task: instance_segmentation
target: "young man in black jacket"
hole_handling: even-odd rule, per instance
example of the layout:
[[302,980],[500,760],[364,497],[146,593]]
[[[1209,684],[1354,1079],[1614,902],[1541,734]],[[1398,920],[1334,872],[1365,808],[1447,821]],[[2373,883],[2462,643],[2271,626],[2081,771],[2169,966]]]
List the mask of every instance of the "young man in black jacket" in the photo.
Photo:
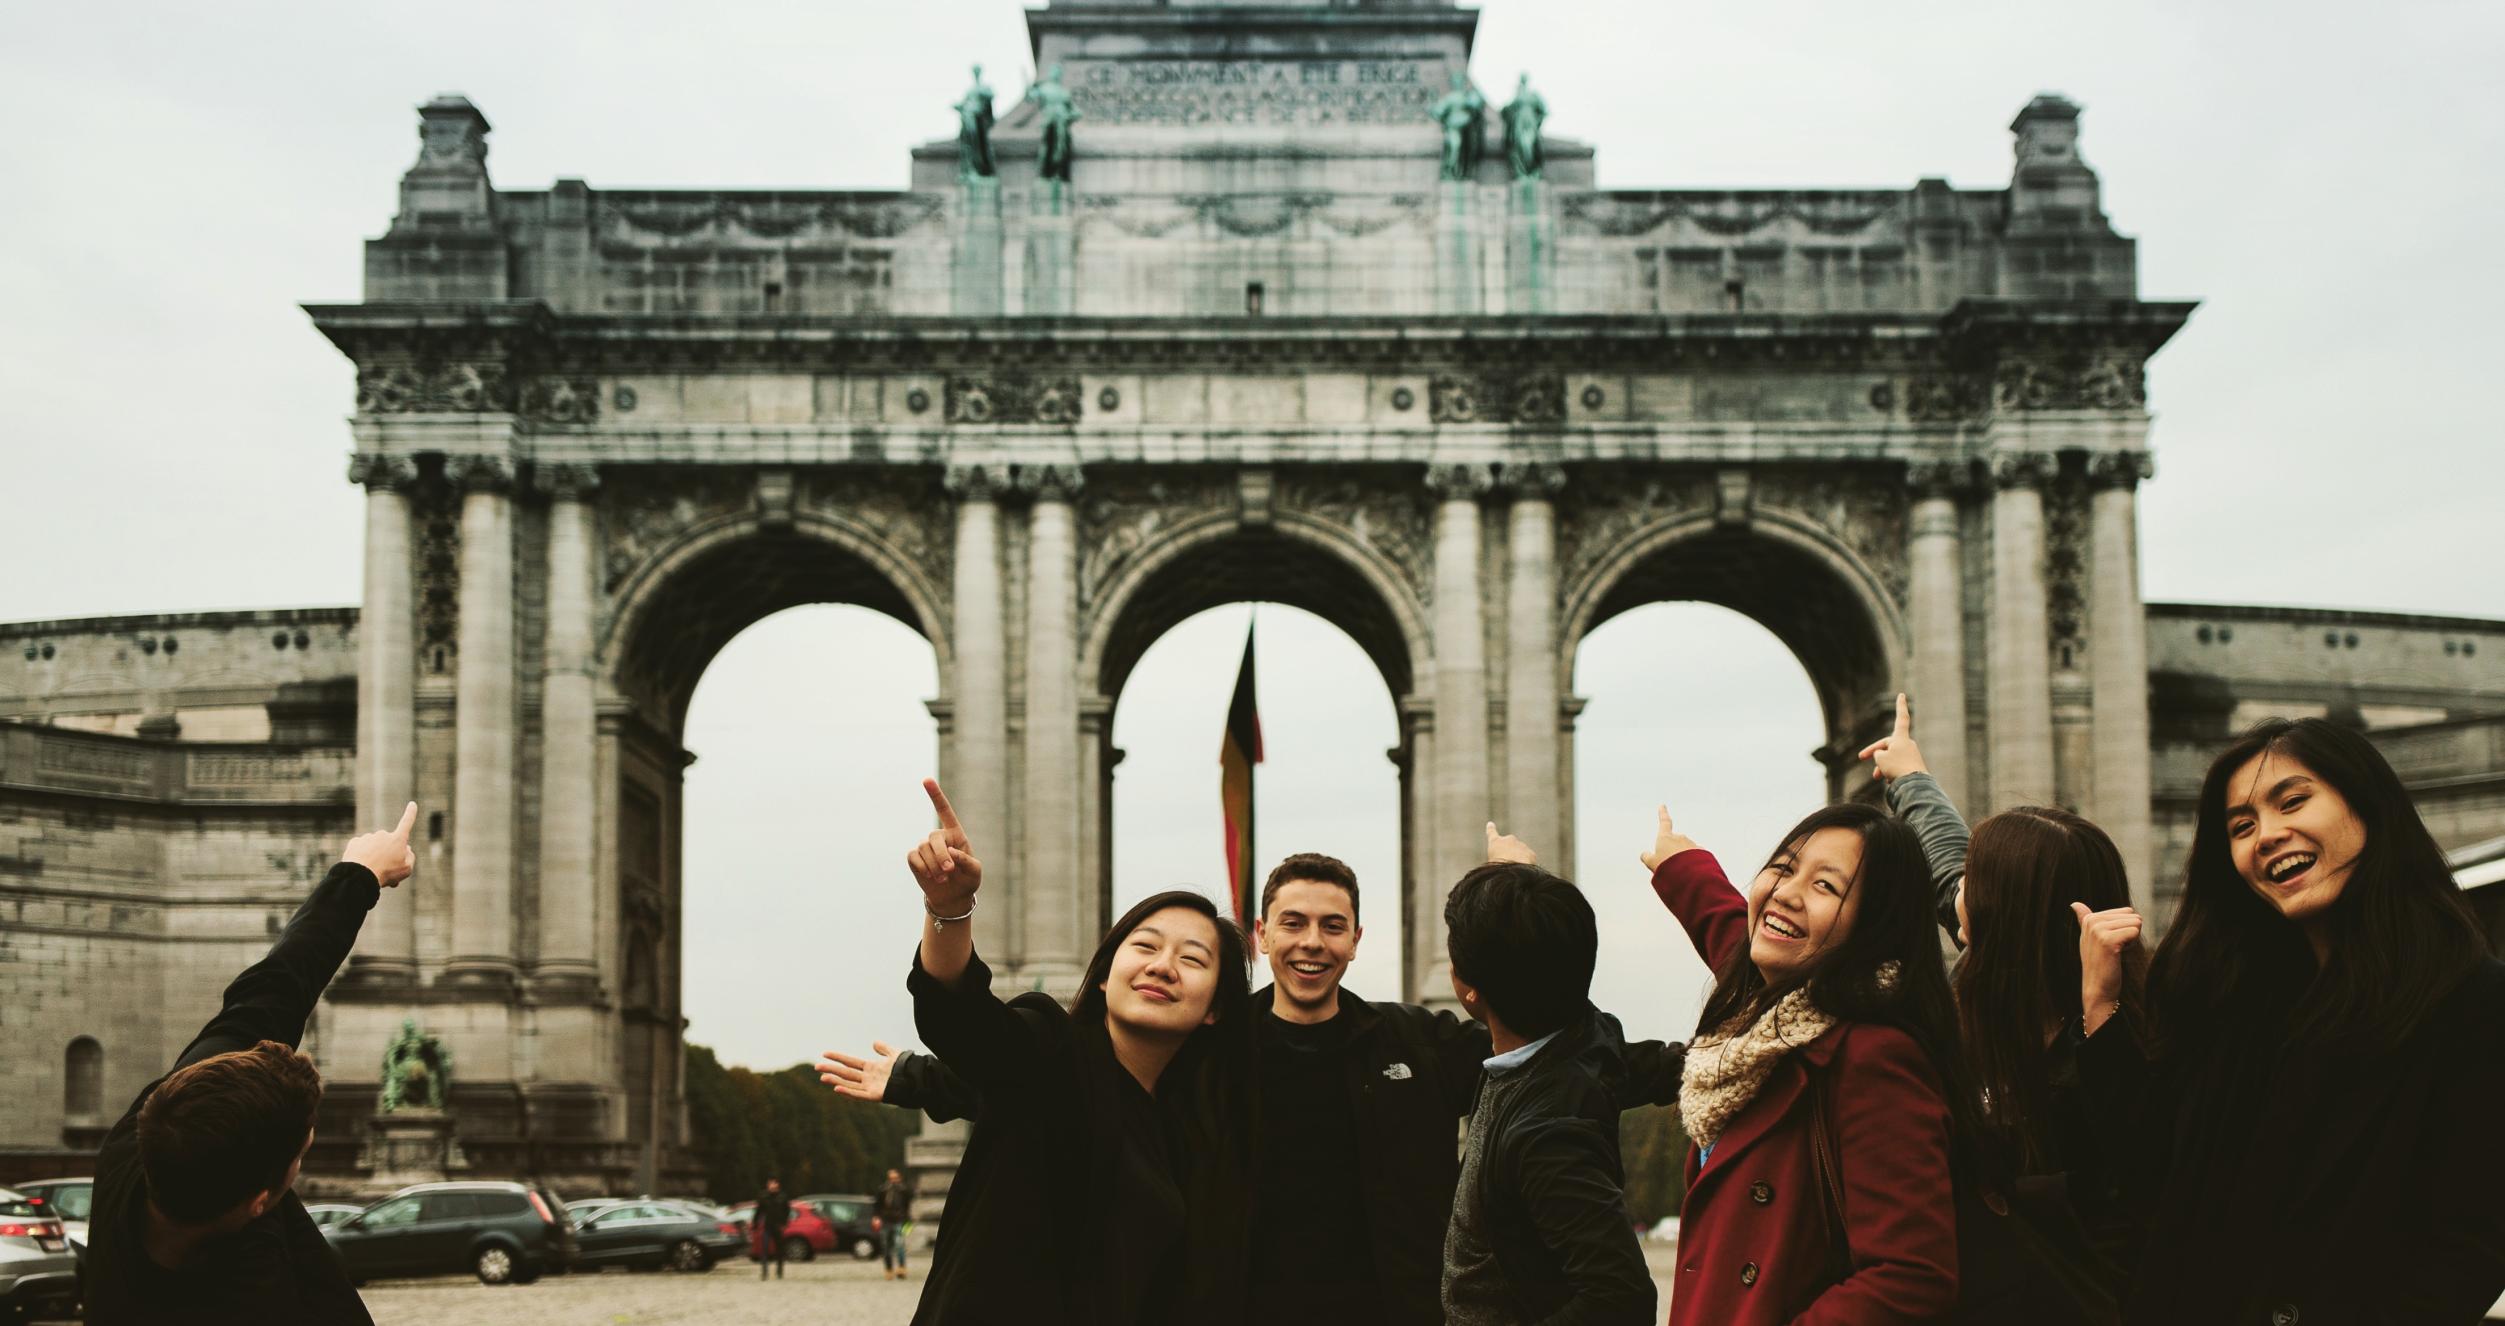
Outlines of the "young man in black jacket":
[[396,829],[358,836],[288,923],[267,954],[228,985],[221,1010],[177,1058],[173,1070],[144,1090],[109,1133],[98,1155],[85,1269],[87,1321],[93,1326],[162,1322],[350,1324],[372,1323],[335,1253],[291,1189],[311,1136],[322,1083],[311,1062],[295,1050],[318,998],[346,957],[379,892],[410,877],[416,863],[408,841],[418,808],[411,802]]
[[1441,1299],[1450,1326],[1651,1326],[1657,1294],[1625,1209],[1616,1091],[1624,1047],[1612,1022],[1588,1003],[1598,941],[1595,913],[1576,887],[1526,860],[1498,860],[1472,870],[1449,893],[1445,908],[1454,992],[1489,1031],[1493,1048],[1472,1116],[1445,1243]]
[[[1253,997],[1260,1011],[1260,1174],[1253,1229],[1253,1320],[1295,1319],[1303,1326],[1440,1326],[1444,1234],[1458,1174],[1455,1121],[1469,1113],[1491,1048],[1488,1029],[1443,1011],[1363,1000],[1341,986],[1361,938],[1358,883],[1352,870],[1334,857],[1309,853],[1287,857],[1266,879],[1255,933],[1274,980]],[[980,1098],[936,1059],[874,1044],[874,1057],[829,1054],[819,1065],[823,1079],[844,1094],[922,1110],[939,1122],[978,1114]],[[1628,1047],[1625,1072],[1616,1084],[1629,1106],[1674,1100],[1683,1047],[1652,1042]],[[1490,829],[1490,855],[1521,847]]]

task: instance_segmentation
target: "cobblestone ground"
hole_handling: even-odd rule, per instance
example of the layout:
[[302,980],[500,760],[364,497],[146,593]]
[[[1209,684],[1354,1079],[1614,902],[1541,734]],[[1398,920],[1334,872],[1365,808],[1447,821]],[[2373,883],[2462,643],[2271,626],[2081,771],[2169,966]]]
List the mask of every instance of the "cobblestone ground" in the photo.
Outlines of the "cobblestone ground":
[[[919,1264],[911,1282],[883,1282],[877,1263],[823,1259],[789,1266],[784,1282],[759,1282],[753,1265],[727,1262],[702,1275],[614,1270],[546,1279],[529,1286],[486,1287],[467,1277],[373,1282],[363,1296],[378,1326],[784,1326],[906,1326],[921,1289]],[[1647,1243],[1646,1252],[1666,1307],[1672,1261],[1669,1247]]]

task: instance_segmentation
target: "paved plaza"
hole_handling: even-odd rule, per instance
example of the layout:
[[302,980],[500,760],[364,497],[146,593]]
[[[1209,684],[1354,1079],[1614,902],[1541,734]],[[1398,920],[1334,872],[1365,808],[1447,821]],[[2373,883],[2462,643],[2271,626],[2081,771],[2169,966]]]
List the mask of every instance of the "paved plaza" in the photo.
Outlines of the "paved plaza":
[[[363,1296],[378,1326],[436,1326],[439,1322],[470,1326],[778,1326],[902,1326],[910,1320],[921,1289],[921,1265],[910,1282],[883,1281],[876,1263],[823,1260],[789,1266],[786,1281],[760,1283],[751,1264],[726,1262],[701,1275],[613,1270],[546,1279],[530,1286],[487,1287],[467,1277],[374,1282]],[[1669,1244],[1646,1242],[1645,1250],[1666,1308],[1675,1249]]]

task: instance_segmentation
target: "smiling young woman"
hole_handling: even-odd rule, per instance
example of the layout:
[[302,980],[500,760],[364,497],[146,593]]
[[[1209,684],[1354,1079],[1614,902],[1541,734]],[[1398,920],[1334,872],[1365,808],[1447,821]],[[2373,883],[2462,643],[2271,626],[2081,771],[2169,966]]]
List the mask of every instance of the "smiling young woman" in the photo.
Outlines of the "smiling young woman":
[[1038,991],[1004,1002],[990,990],[990,970],[974,953],[971,928],[984,868],[941,790],[926,782],[942,826],[907,855],[928,912],[910,980],[918,1032],[938,1057],[980,1094],[982,1108],[952,1186],[915,1326],[982,1326],[1001,1321],[1131,1326],[1153,1317],[1224,1323],[1243,1318],[1251,1208],[1253,1014],[1244,935],[1205,897],[1185,891],[1164,892],[1140,902],[1109,928],[1068,1008]]
[[[2268,721],[2223,751],[2203,779],[2180,912],[2150,967],[2153,1050],[2108,1027],[2087,1038],[2079,1059],[2085,1084],[2104,1110],[2136,1120],[2140,1166],[2128,1178],[2150,1221],[2130,1309],[2132,1320],[2476,1322],[2505,1288],[2505,1144],[2493,1114],[2505,1091],[2505,965],[2493,960],[2437,846],[2391,766],[2363,735],[2319,719]],[[2094,941],[2099,913],[2083,918],[2083,987],[2091,1004],[2112,960]]]

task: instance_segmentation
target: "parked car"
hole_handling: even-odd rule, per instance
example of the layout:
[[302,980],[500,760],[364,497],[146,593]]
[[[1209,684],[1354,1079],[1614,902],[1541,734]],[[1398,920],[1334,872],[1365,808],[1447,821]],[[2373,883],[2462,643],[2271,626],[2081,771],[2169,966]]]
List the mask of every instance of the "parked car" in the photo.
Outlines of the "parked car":
[[[812,1207],[796,1200],[790,1203],[790,1217],[785,1227],[781,1247],[786,1261],[809,1261],[820,1253],[832,1253],[836,1246],[836,1232],[833,1226]],[[741,1202],[728,1209],[748,1241],[750,1260],[763,1260],[762,1234],[751,1226],[755,1202]]]
[[324,1230],[354,1280],[472,1271],[485,1284],[528,1284],[550,1271],[562,1273],[578,1259],[578,1244],[558,1198],[546,1191],[511,1182],[452,1182],[413,1185]]
[[352,1204],[334,1203],[319,1203],[306,1205],[306,1211],[318,1227],[326,1229],[365,1209]]
[[0,1319],[22,1320],[33,1316],[74,1316],[78,1299],[78,1255],[70,1249],[61,1221],[25,1194],[0,1188]]
[[746,1238],[736,1225],[688,1204],[659,1200],[628,1200],[603,1203],[581,1213],[575,1224],[579,1267],[622,1265],[700,1272],[709,1269],[717,1257],[735,1253],[745,1246]]
[[14,1185],[14,1189],[61,1221],[68,1241],[77,1248],[84,1249],[89,1243],[88,1232],[93,1180],[87,1177],[42,1180]]
[[874,1223],[875,1200],[869,1196],[856,1194],[811,1194],[795,1199],[796,1203],[806,1203],[834,1227],[837,1245],[846,1249],[857,1259],[866,1260],[878,1257],[881,1251],[881,1236]]

